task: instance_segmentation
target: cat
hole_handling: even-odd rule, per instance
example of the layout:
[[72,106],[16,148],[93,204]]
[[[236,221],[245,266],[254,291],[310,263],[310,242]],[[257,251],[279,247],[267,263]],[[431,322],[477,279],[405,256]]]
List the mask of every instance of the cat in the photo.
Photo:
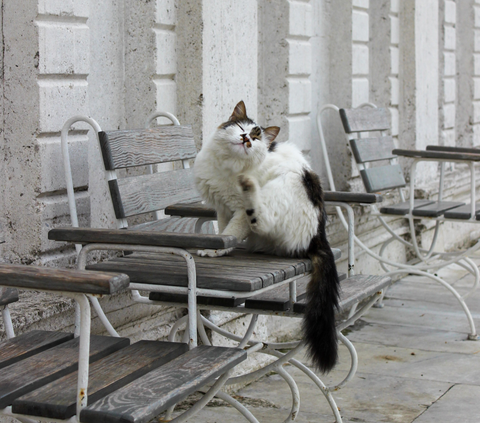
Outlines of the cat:
[[[339,284],[334,258],[325,234],[326,215],[323,199],[323,193],[319,178],[311,169],[301,151],[291,142],[278,143],[274,141],[280,130],[277,126],[262,128],[247,116],[245,105],[242,100],[236,106],[229,120],[219,126],[212,137],[203,146],[197,156],[194,167],[196,185],[205,202],[216,209],[220,234],[236,236],[238,240],[246,240],[247,250],[283,256],[308,257],[312,260],[313,269],[307,291],[307,305],[303,323],[303,331],[309,355],[318,369],[324,372],[331,370],[337,362],[337,336],[335,326],[335,310],[338,306]],[[232,249],[224,250],[199,250],[197,255],[216,257],[230,253]]]

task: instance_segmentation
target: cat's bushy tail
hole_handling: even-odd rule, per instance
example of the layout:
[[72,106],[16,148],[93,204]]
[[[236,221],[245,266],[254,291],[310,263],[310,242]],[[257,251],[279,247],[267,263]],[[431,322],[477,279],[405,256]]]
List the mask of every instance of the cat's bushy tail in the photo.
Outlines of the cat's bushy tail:
[[307,347],[309,356],[320,371],[327,372],[331,370],[337,362],[338,354],[337,332],[335,326],[335,311],[338,307],[339,283],[334,257],[325,234],[326,213],[322,209],[317,235],[312,239],[307,253],[312,262],[313,268],[310,281],[307,288],[307,305],[303,322],[304,337]]

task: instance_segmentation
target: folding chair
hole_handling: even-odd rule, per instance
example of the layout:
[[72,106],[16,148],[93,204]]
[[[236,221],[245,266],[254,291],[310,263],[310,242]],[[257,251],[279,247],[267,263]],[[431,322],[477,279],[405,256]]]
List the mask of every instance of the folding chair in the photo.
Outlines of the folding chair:
[[110,295],[128,288],[129,278],[123,274],[56,269],[16,265],[0,265],[0,284],[9,288],[1,290],[0,304],[4,307],[18,298],[10,287],[59,293],[76,300],[79,311],[78,325],[74,334],[58,332],[34,331],[13,337],[10,315],[3,310],[9,340],[0,342],[0,414],[14,417],[25,423],[33,420],[64,422],[129,422],[145,423],[158,416],[172,404],[183,399],[196,390],[211,385],[204,397],[175,421],[183,421],[200,411],[229,378],[231,370],[239,363],[245,359],[247,354],[243,349],[206,346],[189,349],[187,344],[155,341],[141,341],[131,345],[127,338],[90,335],[90,308],[87,295]]
[[[480,155],[458,152],[454,153],[442,151],[415,151],[396,149],[392,137],[386,133],[390,128],[390,121],[387,109],[377,108],[374,104],[368,103],[353,109],[342,109],[330,104],[323,106],[316,118],[325,165],[331,190],[335,191],[335,184],[329,161],[326,142],[322,124],[322,117],[329,111],[335,112],[342,122],[346,137],[357,166],[366,191],[370,193],[383,193],[396,192],[400,202],[378,208],[375,204],[371,205],[371,215],[376,216],[389,235],[388,239],[383,242],[378,255],[355,236],[355,243],[369,255],[379,261],[387,275],[413,274],[427,277],[449,290],[458,301],[466,315],[469,326],[468,339],[474,340],[478,338],[472,316],[464,300],[477,289],[480,278],[479,270],[470,257],[480,246],[480,241],[466,251],[444,252],[435,249],[441,224],[448,221],[478,223],[475,202],[475,187],[474,164],[480,161]],[[444,178],[444,162],[451,162],[467,164],[471,172],[471,193],[470,204],[443,200]],[[438,200],[415,199],[415,170],[419,161],[432,161],[440,163],[440,171]],[[462,296],[447,282],[434,273],[440,269],[451,264],[457,264],[470,272],[475,279],[471,290]],[[435,221],[433,239],[428,249],[419,246],[415,232],[415,220],[427,219]],[[385,257],[386,248],[393,242],[399,242],[415,254],[416,260],[412,263],[401,263]],[[394,215],[402,216],[407,220],[412,242],[407,241],[390,227],[385,217]],[[402,171],[397,159],[399,155],[412,158],[409,190]],[[338,210],[342,223],[346,225],[343,214]],[[411,193],[407,200],[405,190]]]

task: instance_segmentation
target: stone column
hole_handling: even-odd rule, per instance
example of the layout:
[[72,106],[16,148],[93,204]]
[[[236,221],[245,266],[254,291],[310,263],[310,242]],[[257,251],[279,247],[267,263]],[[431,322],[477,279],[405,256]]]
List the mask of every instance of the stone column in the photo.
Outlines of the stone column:
[[313,8],[310,1],[288,1],[275,2],[259,0],[259,31],[260,35],[259,68],[259,113],[264,124],[274,124],[282,127],[278,140],[290,140],[298,145],[305,154],[309,155],[311,149],[312,125],[310,113],[312,112],[312,86],[310,78],[312,71],[312,48],[310,40],[313,34]]
[[[38,259],[41,253],[49,251],[55,256],[59,245],[47,240],[47,232],[54,223],[60,222],[67,209],[64,191],[63,165],[60,154],[59,131],[64,120],[74,114],[87,113],[87,79],[89,64],[88,2],[80,0],[64,3],[53,1],[26,0],[20,3],[3,3],[3,30],[5,50],[4,65],[4,82],[5,204],[4,212],[6,223],[7,252],[11,261],[21,259],[28,262]],[[73,168],[77,187],[85,187],[88,182],[83,175],[86,164],[85,137],[78,131],[72,142],[71,149],[76,158]]]
[[[439,26],[438,15],[439,5],[438,0],[405,0],[400,3],[399,17],[400,21],[400,64],[399,68],[400,90],[399,113],[400,117],[399,132],[399,140],[400,148],[423,149],[430,144],[438,144],[438,136],[439,114],[438,110],[439,98],[439,53],[438,42]],[[418,172],[418,182],[431,180],[431,175],[436,173],[436,164],[424,164]]]

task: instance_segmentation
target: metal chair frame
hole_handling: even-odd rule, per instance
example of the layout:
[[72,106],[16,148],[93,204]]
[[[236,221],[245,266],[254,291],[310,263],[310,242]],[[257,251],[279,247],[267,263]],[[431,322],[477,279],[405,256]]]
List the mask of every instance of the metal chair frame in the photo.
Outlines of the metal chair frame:
[[[475,167],[472,161],[457,159],[445,160],[452,162],[467,164],[471,173],[470,192],[470,200],[472,205],[471,216],[468,220],[450,219],[443,216],[435,217],[413,216],[416,166],[419,162],[426,161],[440,162],[440,173],[438,199],[442,200],[444,185],[444,161],[438,159],[420,158],[414,158],[410,168],[409,198],[409,212],[403,216],[407,220],[412,242],[408,242],[394,231],[388,224],[384,217],[393,215],[381,213],[375,204],[369,204],[372,216],[376,216],[381,224],[389,234],[389,238],[383,242],[378,254],[362,242],[357,236],[353,236],[354,242],[367,254],[379,262],[386,275],[393,276],[412,274],[420,276],[424,276],[446,288],[454,296],[461,306],[466,316],[469,327],[468,339],[477,341],[478,337],[472,315],[464,300],[479,287],[480,275],[478,268],[469,256],[480,248],[480,241],[466,250],[454,252],[442,252],[435,250],[438,235],[441,224],[448,221],[457,222],[480,223],[475,218]],[[474,282],[470,291],[462,296],[447,282],[434,273],[450,264],[457,264],[471,273],[474,277]],[[335,191],[335,185],[328,155],[327,146],[322,124],[322,116],[329,111],[334,111],[339,116],[340,107],[332,104],[322,106],[317,116],[317,125],[326,172],[330,186],[330,190]],[[414,252],[418,261],[414,263],[402,263],[387,259],[384,254],[388,245],[395,241],[399,242]],[[414,221],[423,219],[436,221],[432,242],[427,250],[419,246],[415,234]],[[347,144],[353,138],[362,138],[364,133],[358,132],[346,135]],[[337,214],[344,227],[348,229],[348,224],[341,210],[337,208]],[[402,202],[407,200],[403,188],[396,188]],[[357,108],[377,108],[374,103],[364,103]],[[359,171],[365,168],[363,164],[357,164]],[[396,158],[390,160],[391,165],[396,163]],[[383,136],[386,131],[380,131]]]

